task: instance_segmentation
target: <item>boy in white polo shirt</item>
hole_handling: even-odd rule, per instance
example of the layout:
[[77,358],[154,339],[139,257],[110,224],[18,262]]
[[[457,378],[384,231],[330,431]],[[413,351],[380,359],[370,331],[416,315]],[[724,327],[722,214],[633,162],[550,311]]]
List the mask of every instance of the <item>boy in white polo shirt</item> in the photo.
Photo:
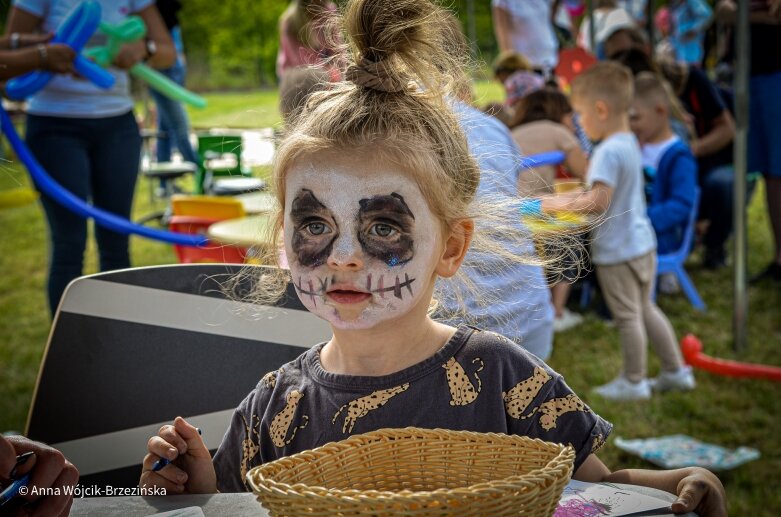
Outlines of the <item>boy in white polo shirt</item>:
[[[587,175],[590,191],[542,198],[541,209],[548,212],[565,210],[603,215],[603,220],[592,233],[591,258],[596,267],[598,282],[619,331],[624,358],[624,370],[614,381],[594,389],[599,395],[615,400],[633,400],[650,398],[652,386],[660,391],[672,389],[686,390],[695,387],[694,379],[690,369],[684,365],[671,324],[652,299],[656,269],[656,242],[653,229],[647,216],[643,190],[642,157],[639,145],[629,126],[629,110],[633,97],[633,79],[630,70],[611,61],[595,65],[577,77],[572,86],[572,104],[586,133],[592,141],[599,142],[592,154]],[[650,382],[646,378],[647,341],[649,337],[662,364],[662,374]]]

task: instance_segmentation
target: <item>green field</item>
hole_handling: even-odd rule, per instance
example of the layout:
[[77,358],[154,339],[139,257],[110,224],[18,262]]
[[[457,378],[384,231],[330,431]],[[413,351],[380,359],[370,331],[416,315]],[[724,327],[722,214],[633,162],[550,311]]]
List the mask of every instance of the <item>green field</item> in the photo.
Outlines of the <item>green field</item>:
[[[614,436],[637,438],[682,433],[727,447],[752,446],[762,451],[761,459],[721,475],[727,489],[731,515],[781,515],[781,440],[773,437],[781,414],[781,385],[767,381],[724,378],[698,372],[698,388],[690,393],[659,396],[646,403],[616,404],[589,396],[589,388],[610,380],[621,366],[617,332],[590,313],[582,326],[557,336],[551,363],[594,410],[615,424]],[[47,258],[47,237],[42,212],[37,203],[21,207],[0,209],[0,271],[0,364],[0,431],[22,431],[48,331],[49,320],[44,293]],[[731,348],[732,286],[730,269],[710,272],[699,268],[699,255],[695,252],[689,268],[694,281],[710,309],[705,314],[696,313],[682,296],[662,296],[659,301],[680,336],[691,331],[704,341],[707,354],[737,360],[781,365],[781,290],[778,285],[763,285],[750,289],[749,346],[745,353],[735,354]],[[210,107],[202,112],[192,112],[193,127],[267,127],[279,124],[275,92],[209,94]],[[768,228],[764,196],[761,183],[751,202],[749,213],[749,271],[758,271],[770,257],[772,243]],[[131,242],[133,265],[140,266],[176,262],[171,245],[134,237]],[[27,175],[17,161],[7,159],[0,161],[0,192],[29,185]],[[625,455],[609,445],[599,454],[610,467],[649,467],[645,462]],[[145,214],[152,209],[147,182],[139,181],[134,215]],[[496,85],[481,84],[477,92],[481,103],[502,97]],[[86,273],[96,272],[96,248],[91,240],[86,259]],[[659,368],[651,355],[651,374]]]

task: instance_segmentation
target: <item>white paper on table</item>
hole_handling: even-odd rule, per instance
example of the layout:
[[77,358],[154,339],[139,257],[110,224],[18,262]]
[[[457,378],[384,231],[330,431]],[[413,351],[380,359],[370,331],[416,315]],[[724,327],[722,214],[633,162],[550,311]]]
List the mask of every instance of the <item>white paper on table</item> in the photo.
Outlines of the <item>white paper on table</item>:
[[670,502],[629,490],[625,490],[608,484],[595,484],[571,480],[564,490],[554,517],[594,517],[625,516],[648,511],[669,508]]
[[202,507],[194,506],[174,510],[161,513],[153,514],[147,517],[206,517],[201,508]]

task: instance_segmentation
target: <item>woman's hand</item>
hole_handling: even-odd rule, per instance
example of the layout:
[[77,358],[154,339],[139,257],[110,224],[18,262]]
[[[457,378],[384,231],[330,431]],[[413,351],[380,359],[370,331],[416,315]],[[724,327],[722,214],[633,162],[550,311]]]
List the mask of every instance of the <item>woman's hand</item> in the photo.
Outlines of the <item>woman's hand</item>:
[[119,68],[124,70],[128,70],[138,63],[143,61],[147,56],[146,44],[144,40],[140,40],[132,43],[126,44],[121,47],[114,60],[113,64]]
[[47,58],[42,68],[49,71],[60,74],[73,73],[73,61],[76,56],[75,51],[67,45],[63,44],[50,44],[45,46]]
[[726,494],[723,486],[719,479],[711,472],[702,468],[694,468],[690,474],[685,477],[678,483],[677,490],[678,499],[672,504],[672,512],[677,513],[684,513],[693,511],[702,516],[715,517],[727,517],[726,502]]
[[[168,494],[189,493],[217,493],[216,475],[208,449],[205,445],[198,430],[181,417],[177,417],[172,425],[166,425],[160,428],[158,435],[150,438],[148,442],[148,453],[144,459],[140,482],[140,486],[165,488]],[[155,472],[152,470],[157,461],[162,458],[169,460],[169,464]]]
[[[22,436],[4,437],[0,434],[0,488],[7,486],[11,478],[18,479],[26,474],[30,475],[27,495],[20,494],[17,498],[28,503],[23,506],[18,506],[7,515],[52,516],[68,516],[74,495],[64,493],[66,487],[75,486],[78,481],[79,473],[75,466],[66,460],[61,452],[44,444],[32,441]],[[60,495],[33,495],[28,489],[33,487],[40,489],[55,488]],[[16,506],[12,500],[7,506]]]

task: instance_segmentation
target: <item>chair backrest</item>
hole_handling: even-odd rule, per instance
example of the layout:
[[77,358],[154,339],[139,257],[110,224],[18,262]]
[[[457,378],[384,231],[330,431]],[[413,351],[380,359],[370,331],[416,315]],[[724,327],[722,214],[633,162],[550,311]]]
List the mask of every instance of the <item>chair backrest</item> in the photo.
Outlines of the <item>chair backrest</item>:
[[227,197],[194,195],[174,195],[171,200],[173,214],[183,216],[194,216],[205,217],[219,220],[244,217],[245,213],[244,205],[238,199]]
[[[231,300],[221,291],[221,284],[241,270],[242,266],[208,265],[174,265],[123,270],[83,277],[73,281],[65,291],[53,323],[30,410],[26,432],[30,438],[48,443],[61,450],[80,469],[82,485],[136,487],[148,438],[180,414],[202,429],[208,448],[217,449],[234,409],[265,373],[281,366],[330,336],[328,324],[305,310],[292,288],[274,307],[265,307],[253,317],[238,312],[258,307]],[[252,273],[238,285],[238,293],[246,293],[255,274],[260,274],[262,266],[243,266]]]
[[[231,245],[210,242],[202,246],[189,246],[174,244],[174,249],[180,263],[184,264],[199,263],[220,263],[239,264],[244,263],[248,253],[247,248]],[[206,234],[209,226],[222,219],[183,215],[174,215],[169,218],[169,230],[173,232],[193,234]]]
[[693,246],[696,230],[696,225],[699,209],[700,189],[695,186],[695,192],[693,200],[692,208],[688,217],[682,240],[681,245],[678,249],[671,253],[658,256],[659,260],[669,260],[681,263],[685,262],[689,255]]

